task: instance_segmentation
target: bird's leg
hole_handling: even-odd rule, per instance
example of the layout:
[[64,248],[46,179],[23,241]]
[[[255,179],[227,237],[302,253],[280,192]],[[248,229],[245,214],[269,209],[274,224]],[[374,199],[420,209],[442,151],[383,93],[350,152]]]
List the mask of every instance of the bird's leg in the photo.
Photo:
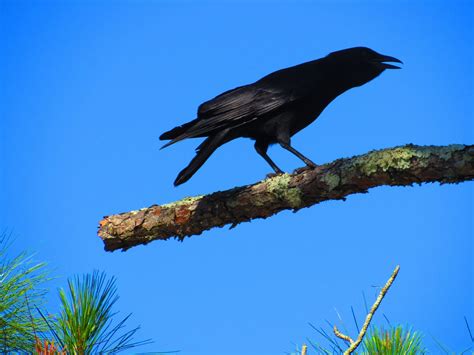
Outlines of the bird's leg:
[[283,172],[271,159],[267,154],[268,144],[269,143],[263,143],[260,141],[256,141],[254,147],[258,154],[264,158],[266,162],[270,165],[277,175],[278,174],[283,174]]
[[279,143],[281,146],[283,148],[289,151],[295,155],[300,159],[308,166],[312,168],[316,168],[317,166],[316,164],[302,154],[292,147],[291,146],[289,140],[288,141],[288,142],[283,141],[279,141]]

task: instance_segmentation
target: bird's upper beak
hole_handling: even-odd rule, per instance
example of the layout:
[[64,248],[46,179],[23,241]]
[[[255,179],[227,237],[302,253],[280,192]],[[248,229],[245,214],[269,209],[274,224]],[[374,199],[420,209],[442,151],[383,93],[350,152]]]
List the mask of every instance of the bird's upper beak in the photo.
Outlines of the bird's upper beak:
[[397,66],[390,64],[384,62],[394,62],[403,64],[403,62],[395,57],[383,55],[379,55],[378,57],[374,59],[374,62],[379,64],[385,69],[402,69],[398,66]]

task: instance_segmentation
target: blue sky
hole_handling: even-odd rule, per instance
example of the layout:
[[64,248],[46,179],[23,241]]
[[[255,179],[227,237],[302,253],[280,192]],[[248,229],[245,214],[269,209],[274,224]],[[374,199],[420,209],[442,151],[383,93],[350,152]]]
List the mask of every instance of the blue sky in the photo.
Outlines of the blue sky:
[[[208,2],[114,1],[0,1],[0,7],[0,162],[1,166],[0,227],[14,231],[16,251],[27,249],[48,264],[58,278],[51,282],[50,311],[56,310],[56,288],[64,286],[68,276],[100,269],[118,278],[121,313],[133,312],[132,324],[142,324],[141,337],[156,340],[141,351],[181,349],[183,354],[276,354],[292,350],[307,338],[321,340],[307,323],[325,326],[325,321],[340,324],[335,308],[355,336],[350,307],[354,307],[360,323],[364,316],[363,291],[370,303],[397,263],[402,269],[374,322],[385,325],[382,312],[394,323],[409,324],[426,334],[426,345],[435,350],[432,336],[458,352],[471,345],[463,319],[465,315],[474,327],[473,282],[473,183],[373,189],[369,194],[350,196],[346,202],[332,201],[293,213],[287,211],[268,219],[211,231],[183,241],[156,242],[121,253],[106,253],[95,231],[102,216],[259,181],[270,171],[249,140],[236,140],[219,149],[189,182],[175,189],[171,182],[192,157],[198,141],[189,140],[159,152],[161,132],[194,118],[198,105],[223,91],[253,81],[274,70],[321,57],[334,50],[361,45],[404,60],[403,70],[386,72],[365,86],[349,91],[334,101],[315,123],[293,138],[294,146],[318,164],[376,149],[409,143],[438,145],[473,142],[473,7],[471,2],[307,1]],[[275,146],[269,150],[277,164],[288,171],[300,166],[299,160]]]

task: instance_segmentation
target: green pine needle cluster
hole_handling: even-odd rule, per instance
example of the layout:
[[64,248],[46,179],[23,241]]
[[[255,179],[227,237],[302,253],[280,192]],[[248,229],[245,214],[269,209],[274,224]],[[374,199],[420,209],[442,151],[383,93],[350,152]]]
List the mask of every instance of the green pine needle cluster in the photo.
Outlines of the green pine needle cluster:
[[70,354],[114,354],[141,345],[150,343],[150,341],[133,341],[139,327],[129,330],[125,330],[130,314],[119,321],[115,321],[117,313],[113,309],[118,297],[114,278],[107,279],[104,273],[95,272],[68,280],[68,289],[59,291],[61,310],[58,316],[45,316],[41,309],[45,302],[46,289],[41,286],[48,278],[44,263],[34,263],[31,256],[24,252],[14,257],[10,257],[8,250],[10,246],[9,237],[6,233],[0,233],[0,353],[33,353],[42,344],[58,344],[58,349],[66,351]]
[[[385,331],[384,326],[379,327],[375,326],[370,328],[358,350],[353,354],[366,355],[420,355],[428,353],[422,344],[423,339],[422,335],[418,332],[412,330],[412,329],[401,326],[391,327]],[[330,349],[324,347],[319,344],[315,343],[308,339],[308,342],[312,349],[308,354],[323,354],[328,355],[337,354],[341,354],[349,347],[349,343],[342,344],[339,339],[330,333],[325,332],[322,328],[318,329],[313,327],[332,345]],[[296,352],[289,353],[289,355],[301,355],[301,350],[297,348]]]
[[87,354],[102,353],[113,354],[141,345],[149,343],[149,341],[134,342],[133,339],[139,327],[124,332],[123,328],[130,315],[113,325],[113,318],[115,314],[112,310],[118,298],[115,282],[115,278],[107,279],[105,274],[96,271],[91,274],[86,274],[82,278],[76,277],[68,281],[68,292],[62,289],[59,293],[62,308],[60,314],[56,320],[55,334],[63,349],[75,354]]
[[422,343],[422,338],[421,334],[409,328],[405,328],[401,326],[393,327],[385,331],[383,327],[379,328],[375,327],[371,329],[364,339],[363,344],[363,350],[360,354],[369,355],[393,355],[398,354],[413,355],[426,354],[427,352]]
[[45,264],[33,262],[32,257],[24,252],[14,257],[10,257],[7,252],[9,245],[9,236],[5,233],[0,233],[0,353],[7,353],[13,352],[17,353],[30,352],[34,348],[35,340],[35,335],[41,333],[46,330],[46,324],[43,318],[32,313],[32,307],[43,304],[43,297],[46,291],[42,288],[42,284],[48,279],[47,274],[44,268]]

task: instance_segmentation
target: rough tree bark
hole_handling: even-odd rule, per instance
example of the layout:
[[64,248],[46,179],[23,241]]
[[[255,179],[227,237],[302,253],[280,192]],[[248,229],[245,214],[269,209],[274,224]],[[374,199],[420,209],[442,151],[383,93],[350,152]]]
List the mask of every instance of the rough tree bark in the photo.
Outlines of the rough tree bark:
[[130,247],[156,240],[165,240],[173,237],[182,240],[187,236],[196,235],[214,227],[220,227],[229,224],[233,227],[242,222],[257,218],[266,218],[286,209],[298,210],[323,201],[343,199],[348,195],[356,193],[365,193],[370,188],[383,185],[396,186],[403,186],[426,182],[457,183],[474,179],[474,145],[424,146],[410,145],[374,151],[358,156],[342,159],[320,166],[313,170],[304,170],[291,174],[285,174],[269,178],[254,184],[213,193],[208,195],[192,197],[164,205],[156,205],[138,210],[104,217],[100,224],[98,233],[105,245],[105,250],[110,251],[121,249],[125,251]]

